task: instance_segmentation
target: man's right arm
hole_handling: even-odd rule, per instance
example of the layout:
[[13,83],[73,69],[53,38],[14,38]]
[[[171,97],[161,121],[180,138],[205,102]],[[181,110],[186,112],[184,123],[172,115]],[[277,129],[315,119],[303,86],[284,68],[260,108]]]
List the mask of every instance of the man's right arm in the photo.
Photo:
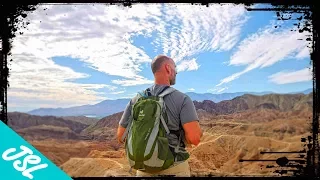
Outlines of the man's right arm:
[[132,100],[127,104],[127,105],[122,116],[120,121],[119,122],[118,128],[117,131],[117,138],[119,143],[123,143],[122,138],[123,135],[129,122],[129,118],[131,114]]

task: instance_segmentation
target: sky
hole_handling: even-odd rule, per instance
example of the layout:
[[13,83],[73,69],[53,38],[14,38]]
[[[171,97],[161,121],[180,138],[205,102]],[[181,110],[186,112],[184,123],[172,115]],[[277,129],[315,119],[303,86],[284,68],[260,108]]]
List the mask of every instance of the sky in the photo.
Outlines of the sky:
[[[25,112],[39,108],[62,108],[96,103],[109,99],[131,98],[138,92],[152,85],[154,81],[150,65],[153,58],[161,53],[172,58],[176,62],[178,73],[174,87],[182,92],[208,93],[253,92],[271,91],[281,93],[302,91],[312,87],[312,74],[309,48],[306,39],[309,34],[291,30],[298,28],[293,25],[296,21],[283,21],[277,20],[276,13],[271,11],[247,11],[243,5],[225,4],[212,4],[208,7],[199,5],[179,4],[134,4],[131,8],[118,5],[95,4],[75,5],[57,5],[43,4],[23,20],[30,22],[26,29],[19,29],[23,34],[18,34],[13,42],[12,55],[13,60],[9,65],[10,71],[8,95],[8,111],[16,111]],[[263,7],[267,5],[258,5],[254,7]]]

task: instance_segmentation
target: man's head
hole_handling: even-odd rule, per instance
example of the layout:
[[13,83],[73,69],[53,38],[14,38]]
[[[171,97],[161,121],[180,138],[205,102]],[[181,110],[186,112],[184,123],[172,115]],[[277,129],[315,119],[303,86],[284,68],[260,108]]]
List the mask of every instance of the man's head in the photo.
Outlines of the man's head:
[[158,55],[158,56],[154,58],[151,64],[151,68],[155,78],[156,82],[164,83],[165,82],[169,82],[171,86],[175,84],[176,74],[177,74],[175,62],[170,58],[166,56],[162,55]]

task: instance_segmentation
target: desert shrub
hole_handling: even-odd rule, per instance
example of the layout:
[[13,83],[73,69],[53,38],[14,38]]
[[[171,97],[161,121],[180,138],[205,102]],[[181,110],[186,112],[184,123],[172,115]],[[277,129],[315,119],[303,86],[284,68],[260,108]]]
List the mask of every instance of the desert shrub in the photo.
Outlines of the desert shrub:
[[121,148],[121,144],[116,141],[112,141],[108,144],[116,151],[117,151]]
[[273,128],[273,132],[280,133],[285,133],[287,131],[288,127],[286,124],[282,124],[278,126],[274,129]]
[[279,140],[283,140],[284,136],[284,134],[282,132],[279,137]]
[[242,125],[240,128],[240,130],[246,131],[248,128],[248,126],[246,125]]
[[296,132],[296,131],[295,127],[291,126],[290,125],[287,131],[289,134],[292,134]]

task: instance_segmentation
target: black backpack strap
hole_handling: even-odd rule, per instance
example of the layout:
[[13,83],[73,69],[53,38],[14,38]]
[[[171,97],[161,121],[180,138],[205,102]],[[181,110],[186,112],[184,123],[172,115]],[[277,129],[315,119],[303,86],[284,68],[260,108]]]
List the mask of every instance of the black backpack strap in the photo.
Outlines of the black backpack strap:
[[166,86],[162,91],[161,93],[165,91],[166,89],[170,88],[170,86]]
[[145,95],[148,96],[152,96],[150,89],[151,88],[147,88],[145,91]]
[[[152,96],[150,88],[147,88],[144,92],[146,96]],[[170,88],[170,86],[166,86],[161,92],[161,93],[158,94],[160,94],[165,91],[166,89]]]

